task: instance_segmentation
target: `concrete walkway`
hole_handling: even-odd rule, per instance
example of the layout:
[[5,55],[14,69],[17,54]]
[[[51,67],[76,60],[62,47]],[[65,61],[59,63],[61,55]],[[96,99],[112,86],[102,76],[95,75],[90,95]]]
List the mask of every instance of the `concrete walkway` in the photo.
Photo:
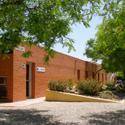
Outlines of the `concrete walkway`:
[[[44,102],[45,102],[45,97],[41,97],[41,98],[32,99],[28,99],[24,101],[11,102],[1,103],[0,104],[1,109],[3,107],[4,108],[5,107],[9,107],[7,108],[12,107],[16,107],[14,108],[19,107],[23,107],[30,106],[31,104],[31,106],[36,104],[40,104]],[[125,100],[120,100],[122,101],[114,101],[114,103],[125,104]],[[74,103],[75,103],[75,102],[74,101]],[[97,103],[98,103],[98,102],[97,101]]]
[[44,102],[45,98],[46,97],[41,97],[43,98],[30,99],[24,100],[26,101],[21,101],[8,103],[0,103],[0,107],[23,107],[31,105],[38,104]]
[[[21,105],[23,107],[0,107],[0,125],[125,125],[125,104],[115,103],[92,103],[94,102],[89,103],[81,102],[83,103],[75,102],[74,103],[68,102],[53,102],[41,101],[41,99],[38,99],[38,102],[41,102],[36,104],[36,100],[34,104],[32,103],[32,105],[28,105],[30,104],[29,102],[27,106],[22,105],[22,102]],[[12,106],[19,106],[20,103],[13,103],[16,104]]]

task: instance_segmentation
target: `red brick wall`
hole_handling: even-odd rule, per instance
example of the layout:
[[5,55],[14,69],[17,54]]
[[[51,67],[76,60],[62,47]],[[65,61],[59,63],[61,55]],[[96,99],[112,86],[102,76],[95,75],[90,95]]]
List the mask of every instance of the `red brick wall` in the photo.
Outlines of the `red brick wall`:
[[[57,53],[53,59],[51,59],[48,65],[44,65],[43,57],[44,57],[45,52],[40,48],[34,46],[33,48],[32,46],[32,56],[28,58],[21,57],[23,52],[22,52],[15,50],[14,53],[14,67],[13,72],[14,76],[13,81],[13,90],[14,97],[13,95],[13,100],[17,101],[18,100],[22,100],[26,99],[26,88],[25,90],[26,82],[26,70],[27,69],[23,68],[23,64],[26,64],[27,62],[31,62],[35,63],[35,85],[33,88],[34,94],[31,96],[36,97],[38,97],[45,96],[45,92],[49,80],[63,80],[70,79],[77,80],[77,70],[80,70],[80,79],[84,79],[85,73],[84,71],[85,67],[85,62],[68,56],[58,53]],[[46,67],[46,71],[45,73],[41,73],[36,71],[36,67]],[[28,48],[27,49],[28,51]]]
[[[42,61],[44,53],[40,48],[34,46],[32,49],[32,56],[28,58],[24,58],[22,55],[23,52],[21,52],[17,50],[14,51],[14,67],[13,72],[14,76],[13,80],[14,92],[13,91],[14,96],[13,100],[15,101],[19,100],[23,100],[26,99],[26,67],[25,69],[24,64],[29,63],[27,62],[31,62],[35,63],[35,67],[40,66],[38,67],[42,67],[43,65],[43,61]],[[36,97],[44,96],[44,94],[43,90],[45,90],[44,77],[43,78],[44,74],[43,73],[39,73],[35,71],[35,86],[32,87],[34,88],[32,88],[34,92],[32,93],[35,94],[31,96]],[[29,49],[27,48],[26,48],[27,50]]]
[[[10,86],[9,93],[9,98],[14,101],[22,100],[26,99],[26,69],[25,65],[29,62],[31,62],[35,65],[34,72],[34,83],[32,87],[32,97],[34,98],[38,97],[45,96],[45,92],[49,80],[65,80],[72,79],[75,81],[77,81],[77,72],[79,69],[80,73],[80,80],[82,80],[86,79],[86,70],[88,73],[88,78],[92,78],[93,76],[93,71],[95,74],[96,70],[100,67],[95,64],[88,62],[75,58],[59,53],[56,53],[55,57],[54,58],[50,60],[49,65],[44,65],[43,56],[44,58],[45,52],[41,48],[34,46],[30,49],[27,47],[25,47],[26,49],[32,51],[32,56],[31,56],[28,58],[24,58],[22,55],[23,52],[16,50],[14,50],[13,55],[9,61],[4,61],[4,62],[0,60],[1,65],[0,70],[0,74],[4,74],[9,76],[9,82]],[[36,71],[36,67],[44,67],[46,68],[46,72],[42,73]],[[101,81],[102,79],[101,74],[99,80]],[[104,71],[99,72],[102,73],[104,73],[106,75]],[[97,76],[96,74],[96,79],[98,79]],[[7,67],[7,69],[3,69],[6,67]],[[13,86],[12,84],[13,81]],[[13,97],[12,95],[13,93]]]
[[58,52],[55,56],[50,62],[49,67],[48,65],[46,74],[48,75],[44,76],[47,78],[49,75],[49,79],[55,79],[59,80],[72,79],[76,81],[77,79],[77,70],[80,70],[80,78],[81,80],[84,79],[85,71],[84,73],[85,66],[85,62],[72,57],[67,56],[59,53]]
[[107,74],[103,69],[102,71],[101,65],[98,65],[94,63],[86,62],[85,65],[86,69],[85,67],[85,70],[88,74],[88,78],[85,79],[88,79],[93,78],[99,81],[105,83],[108,79],[107,78]]
[[7,56],[9,57],[4,58],[6,57],[0,56],[0,76],[6,76],[7,78],[7,89],[8,87],[7,97],[11,102],[13,98],[13,83],[12,85],[13,81],[13,55],[11,54],[9,55]]

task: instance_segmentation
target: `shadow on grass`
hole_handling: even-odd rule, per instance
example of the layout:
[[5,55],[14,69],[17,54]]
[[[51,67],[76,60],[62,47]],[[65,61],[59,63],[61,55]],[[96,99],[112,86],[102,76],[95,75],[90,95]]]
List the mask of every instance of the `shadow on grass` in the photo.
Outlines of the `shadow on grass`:
[[[88,117],[88,121],[89,125],[125,125],[125,110],[116,110],[118,111],[104,113],[100,114],[94,114]],[[83,116],[82,118],[84,118]]]
[[50,115],[47,115],[50,113],[46,113],[49,111],[47,110],[40,110],[42,111],[36,110],[26,110],[20,109],[22,110],[0,110],[0,125],[78,125],[74,123],[62,123],[54,119],[54,116]]

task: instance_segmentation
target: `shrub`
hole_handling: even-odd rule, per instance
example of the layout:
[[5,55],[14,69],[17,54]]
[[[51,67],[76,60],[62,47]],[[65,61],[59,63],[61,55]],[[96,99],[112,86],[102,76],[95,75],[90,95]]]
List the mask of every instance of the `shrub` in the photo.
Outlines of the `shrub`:
[[121,83],[115,83],[111,82],[106,84],[102,87],[104,91],[105,90],[106,90],[120,92],[125,92],[125,84]]
[[115,86],[115,90],[120,93],[121,92],[125,92],[125,85],[123,84],[116,84]]
[[120,83],[111,82],[107,83],[103,86],[103,90],[106,90],[120,92],[125,92],[125,84],[124,83]]
[[110,99],[118,99],[118,98],[112,91],[106,90],[108,91],[103,91],[99,93],[99,97],[101,98]]
[[66,89],[70,91],[71,90],[73,89],[74,84],[72,80],[67,80],[66,82],[65,80],[66,88]]
[[74,84],[72,80],[63,81],[59,80],[60,81],[53,80],[55,81],[50,81],[48,85],[48,88],[51,90],[56,91],[60,91],[65,92],[63,91],[70,92],[71,92],[73,88]]
[[108,85],[104,84],[102,86],[102,91],[103,91],[107,90],[107,86]]
[[79,81],[77,85],[77,89],[79,93],[80,94],[93,95],[93,96],[98,94],[102,89],[102,84],[94,80],[87,80],[83,81]]
[[66,91],[66,86],[65,82],[61,81],[49,81],[48,88],[51,90],[55,91],[59,91],[63,92]]
[[106,90],[112,90],[110,91],[115,90],[115,83],[113,82],[108,82],[110,83],[106,83]]

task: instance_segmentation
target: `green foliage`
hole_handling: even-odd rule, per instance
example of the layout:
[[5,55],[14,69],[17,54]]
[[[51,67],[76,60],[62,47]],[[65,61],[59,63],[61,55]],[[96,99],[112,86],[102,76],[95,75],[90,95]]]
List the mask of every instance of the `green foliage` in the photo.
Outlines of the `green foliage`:
[[63,91],[67,92],[70,92],[73,88],[74,83],[73,82],[72,80],[67,80],[63,81],[59,80],[58,81],[54,80],[56,81],[50,81],[48,84],[48,88],[51,90],[56,91],[60,91],[65,92]]
[[102,88],[104,92],[105,91],[112,91],[120,93],[125,92],[125,87],[124,83],[122,83],[124,84],[120,83],[108,82],[110,83],[106,83],[105,86],[104,84]]
[[125,85],[123,84],[116,84],[115,88],[116,92],[120,93],[124,93],[125,91]]
[[79,94],[92,95],[93,95],[93,96],[98,94],[102,89],[102,84],[94,80],[88,80],[84,81],[79,81],[77,85],[77,87]]
[[28,52],[23,53],[23,57],[28,58],[32,55],[31,51],[26,51]]
[[110,99],[118,99],[118,98],[112,91],[106,90],[107,91],[103,91],[99,93],[99,97],[101,98]]
[[124,73],[122,72],[118,72],[117,71],[116,76],[119,77],[123,78],[124,77]]
[[110,83],[106,83],[106,87],[107,85],[106,90],[111,90],[109,91],[115,90],[115,85],[117,85],[113,82],[108,82]]
[[66,91],[69,92],[73,89],[74,83],[70,78],[69,80],[67,80],[65,81],[66,87]]
[[86,53],[86,55],[90,58],[91,58],[96,61],[101,59],[103,68],[109,72],[120,72],[118,71],[124,72],[125,70],[125,66],[123,65],[125,61],[125,25],[125,2],[124,0],[120,6],[119,5],[119,10],[113,14],[110,18],[104,18],[103,22],[102,23],[98,28],[98,33],[97,31],[96,38],[94,39],[90,39],[87,44]]
[[49,89],[55,91],[59,91],[64,92],[66,89],[66,84],[62,81],[49,81],[48,86]]
[[67,36],[71,30],[71,25],[76,23],[80,23],[82,22],[84,26],[88,27],[93,14],[101,12],[103,12],[99,9],[104,10],[103,13],[105,15],[108,13],[112,13],[116,9],[118,4],[121,0],[1,0],[0,3],[0,53],[5,53],[5,54],[11,51],[16,47],[23,42],[26,43],[38,45],[38,44],[44,46],[45,50],[47,51],[49,56],[44,59],[47,60],[50,58],[48,57],[54,54],[49,54],[53,51],[52,48],[56,43],[60,43],[64,46],[68,47],[70,52],[70,50],[74,49],[73,44],[73,40],[67,37]]

